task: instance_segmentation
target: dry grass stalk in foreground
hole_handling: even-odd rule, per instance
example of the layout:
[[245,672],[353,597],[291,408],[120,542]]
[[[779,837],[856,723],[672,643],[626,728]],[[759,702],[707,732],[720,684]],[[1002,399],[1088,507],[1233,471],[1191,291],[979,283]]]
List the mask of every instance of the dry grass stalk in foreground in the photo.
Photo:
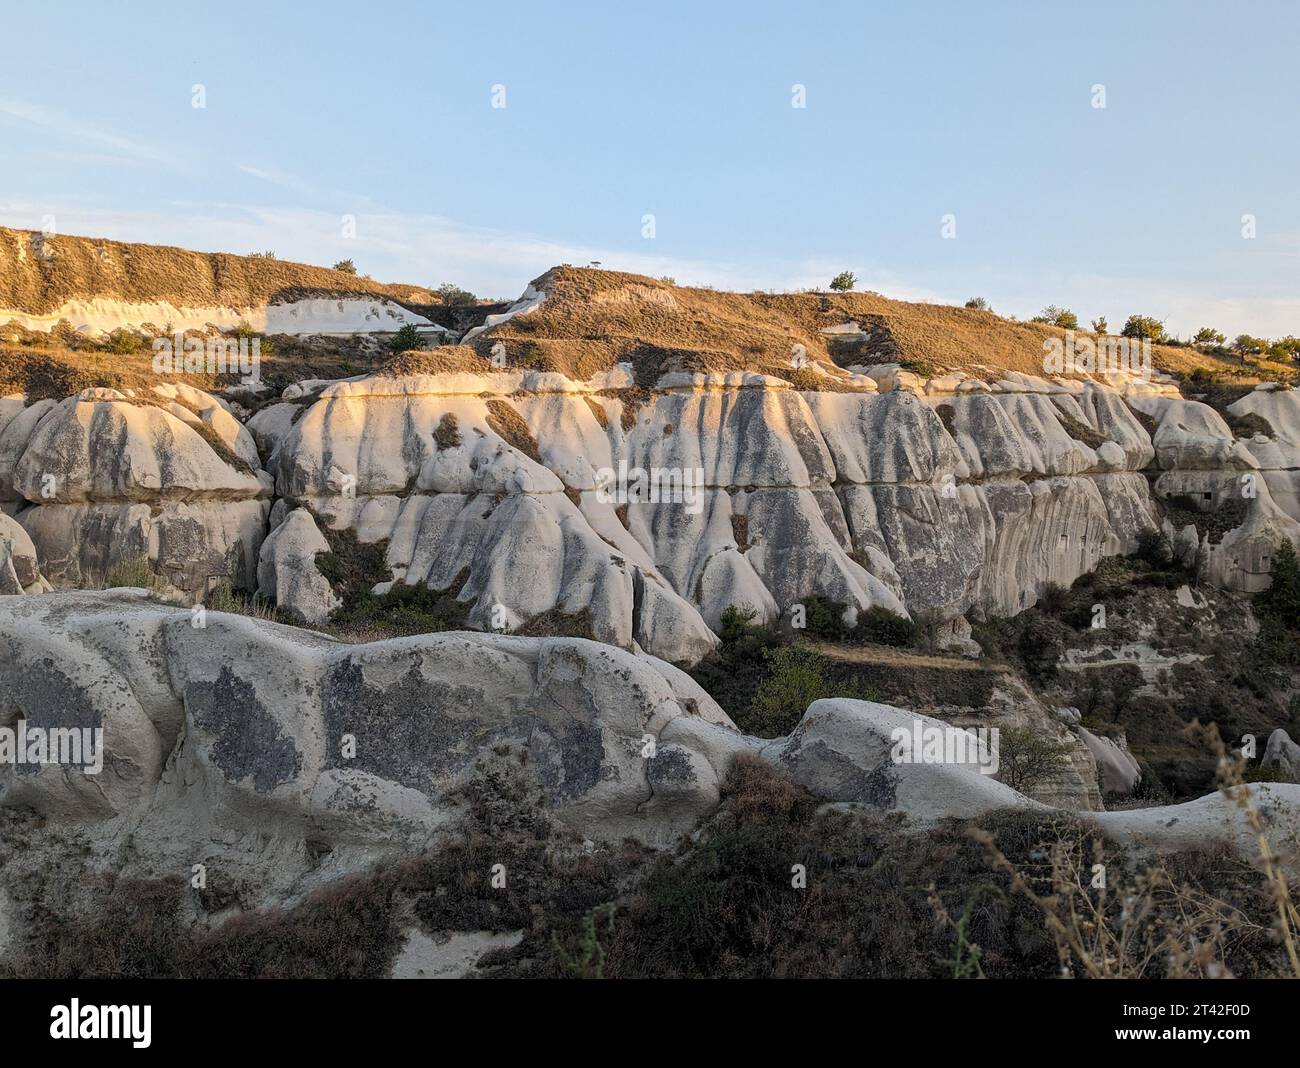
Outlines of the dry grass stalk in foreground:
[[[1135,978],[1160,974],[1172,978],[1232,978],[1232,972],[1224,963],[1231,948],[1246,940],[1282,946],[1290,976],[1300,978],[1296,941],[1300,920],[1285,874],[1261,816],[1242,777],[1246,762],[1227,753],[1216,728],[1193,725],[1193,729],[1218,754],[1220,789],[1241,810],[1258,843],[1258,868],[1276,918],[1271,927],[1262,926],[1242,909],[1171,870],[1167,859],[1159,856],[1150,867],[1111,889],[1107,877],[1123,873],[1120,864],[1107,864],[1101,835],[1056,841],[1044,846],[1049,871],[1039,878],[1021,871],[1004,855],[989,832],[973,828],[969,834],[987,848],[994,869],[1010,878],[1012,892],[1022,894],[1041,910],[1045,925],[1057,948],[1062,977]],[[953,967],[968,965],[967,974],[978,974],[979,946],[962,947],[960,922],[941,912],[940,922],[953,927],[959,938],[959,953]]]
[[1242,810],[1248,825],[1256,838],[1260,865],[1278,913],[1277,930],[1285,950],[1293,976],[1300,979],[1300,954],[1297,949],[1297,932],[1300,928],[1300,913],[1292,896],[1288,881],[1267,833],[1261,813],[1252,800],[1250,789],[1244,780],[1246,764],[1245,758],[1228,753],[1215,725],[1203,726],[1194,724],[1188,729],[1212,748],[1217,758],[1217,775],[1221,792]]

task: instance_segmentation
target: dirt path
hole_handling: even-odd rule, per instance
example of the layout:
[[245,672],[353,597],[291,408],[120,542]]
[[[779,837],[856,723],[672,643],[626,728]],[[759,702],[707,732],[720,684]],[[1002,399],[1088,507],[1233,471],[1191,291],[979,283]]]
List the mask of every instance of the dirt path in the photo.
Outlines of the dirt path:
[[964,658],[914,653],[891,646],[869,645],[842,646],[820,641],[807,642],[809,647],[821,655],[847,663],[876,664],[900,668],[925,668],[955,671],[1006,674],[1010,670],[1005,665],[991,664]]

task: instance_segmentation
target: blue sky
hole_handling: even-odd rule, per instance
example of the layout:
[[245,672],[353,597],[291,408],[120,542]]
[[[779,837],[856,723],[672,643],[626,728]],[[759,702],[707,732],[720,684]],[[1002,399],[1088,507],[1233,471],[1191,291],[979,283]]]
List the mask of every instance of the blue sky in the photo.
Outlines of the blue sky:
[[[821,287],[842,267],[887,296],[957,302],[982,294],[1001,312],[1025,317],[1052,302],[1118,326],[1131,311],[1158,316],[1183,335],[1209,323],[1229,333],[1300,334],[1300,7],[1293,2],[1012,4],[992,3],[571,3],[107,3],[6,4],[0,91],[0,224],[62,232],[330,263],[348,256],[377,279],[427,284],[453,281],[485,296],[512,296],[554,262],[590,262],[732,289]],[[806,108],[791,107],[793,85],[806,86]],[[1242,215],[1255,216],[1256,237],[1242,238]],[[504,85],[506,108],[492,108],[492,86]],[[956,216],[956,238],[942,237],[943,216]],[[206,107],[193,108],[193,85],[205,87]],[[343,237],[343,216],[356,217],[356,237]],[[1105,108],[1092,107],[1096,84],[1105,86]],[[654,238],[642,237],[644,215],[654,215]]]

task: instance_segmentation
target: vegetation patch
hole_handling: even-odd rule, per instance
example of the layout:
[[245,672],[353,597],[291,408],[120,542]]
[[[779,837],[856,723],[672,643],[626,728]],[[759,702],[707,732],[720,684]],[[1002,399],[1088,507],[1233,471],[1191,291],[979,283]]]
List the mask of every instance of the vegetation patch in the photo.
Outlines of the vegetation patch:
[[1208,536],[1210,545],[1218,544],[1227,533],[1237,528],[1245,521],[1248,511],[1248,502],[1238,497],[1227,497],[1221,500],[1213,511],[1202,510],[1194,498],[1184,494],[1169,496],[1164,502],[1165,515],[1178,530],[1191,525],[1197,530],[1198,539]]
[[525,637],[575,637],[598,641],[593,628],[591,610],[589,606],[576,613],[567,613],[557,607],[532,617],[511,634]]
[[733,512],[731,516],[731,523],[733,535],[733,540],[741,553],[747,552],[749,548],[748,529],[748,516]]
[[983,709],[991,698],[1000,670],[988,670],[973,662],[909,654],[899,650],[911,640],[923,640],[915,625],[882,609],[859,613],[858,625],[848,629],[839,618],[843,607],[820,597],[805,598],[806,627],[801,630],[784,630],[756,623],[756,612],[732,607],[724,611],[719,630],[721,645],[689,671],[744,732],[773,738],[790,732],[813,700],[836,697],[869,700],[905,699],[930,703]]
[[462,439],[459,430],[457,417],[454,413],[446,412],[441,417],[438,424],[433,433],[433,437],[435,444],[439,450],[446,450],[461,447]]
[[[1248,976],[1289,975],[1283,949],[1271,933],[1275,903],[1257,870],[1219,850],[1166,856],[1153,868],[1100,839],[1086,822],[1056,813],[998,812],[967,826],[954,821],[920,834],[907,834],[891,818],[819,810],[814,800],[770,766],[753,757],[740,757],[724,788],[723,807],[703,825],[693,846],[657,860],[632,889],[554,934],[551,953],[531,961],[527,974],[571,974],[574,961],[586,965],[578,974],[608,977],[817,977],[920,978],[1093,976],[1098,962],[1112,974],[1150,978],[1223,973]],[[1093,864],[1102,862],[1117,893],[1101,894],[1091,887]],[[1093,954],[1088,948],[1113,942],[1121,952]],[[1070,914],[1094,921],[1072,927]],[[504,974],[521,974],[507,963]],[[1091,929],[1091,942],[1077,940]]]
[[1058,421],[1071,437],[1082,442],[1091,448],[1096,449],[1108,440],[1105,436],[1094,430],[1089,426],[1058,408],[1055,414]]
[[540,465],[543,461],[536,441],[523,418],[509,402],[499,399],[491,399],[486,402],[489,414],[486,420],[487,426],[510,445]]
[[359,542],[354,529],[333,530],[327,523],[318,520],[318,526],[330,544],[330,551],[316,554],[316,565],[343,603],[333,612],[325,629],[341,637],[366,640],[466,629],[468,615],[475,605],[473,601],[463,602],[457,598],[469,576],[466,568],[446,590],[433,590],[422,584],[410,585],[394,581],[386,592],[377,594],[372,591],[377,584],[393,581],[386,561],[387,539],[372,544]]

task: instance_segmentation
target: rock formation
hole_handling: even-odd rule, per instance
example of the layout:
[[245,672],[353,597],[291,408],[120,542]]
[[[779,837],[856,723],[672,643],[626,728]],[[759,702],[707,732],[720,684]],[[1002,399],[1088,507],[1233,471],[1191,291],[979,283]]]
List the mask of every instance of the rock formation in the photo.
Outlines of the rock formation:
[[[221,580],[287,602],[275,575],[284,553],[261,553],[273,498],[312,512],[313,523],[382,544],[393,581],[445,589],[466,573],[461,597],[474,603],[471,625],[513,629],[546,612],[591,613],[593,637],[689,663],[710,650],[723,610],[736,604],[774,621],[814,593],[845,605],[850,616],[872,606],[954,620],[966,613],[1008,615],[1031,606],[1048,583],[1068,585],[1107,555],[1134,551],[1139,533],[1160,522],[1161,499],[1196,500],[1197,512],[1163,520],[1176,542],[1200,554],[1207,577],[1231,588],[1258,589],[1278,540],[1300,536],[1300,525],[1272,496],[1282,472],[1265,470],[1204,404],[1174,399],[1169,384],[1052,382],[1023,376],[991,382],[953,376],[905,389],[886,369],[855,377],[853,392],[815,392],[757,374],[671,374],[633,405],[631,368],[621,367],[584,383],[552,373],[373,375],[263,407],[244,427],[218,399],[190,387],[169,385],[133,397],[109,390],[84,391],[57,404],[6,399],[0,463],[10,511],[30,534],[46,577],[57,586],[81,585],[130,556],[144,556],[172,586],[200,594]],[[1236,523],[1228,531],[1196,530],[1197,515],[1217,509]],[[319,581],[301,576],[283,588],[316,583],[311,620],[329,612]],[[1268,392],[1270,411],[1298,412],[1297,394]],[[1159,420],[1153,441],[1133,413],[1146,408]],[[254,438],[267,453],[265,473]]]
[[[887,705],[841,699],[816,701],[790,736],[769,741],[741,735],[701,688],[668,664],[591,641],[451,633],[354,645],[247,617],[169,607],[133,590],[0,599],[0,726],[52,732],[61,728],[102,729],[102,767],[0,765],[0,805],[29,807],[50,820],[95,825],[97,846],[108,856],[128,834],[155,870],[189,861],[198,842],[267,879],[267,856],[290,857],[306,837],[329,846],[344,869],[364,863],[376,848],[413,848],[452,823],[463,810],[465,788],[488,763],[505,758],[540,788],[558,817],[589,838],[616,841],[628,836],[661,845],[675,840],[719,803],[719,786],[738,753],[759,754],[823,801],[899,812],[920,824],[1011,807],[1042,807],[991,777],[990,747],[973,732]],[[1176,833],[1237,841],[1240,829],[1225,808],[1209,799],[1185,807]],[[1108,832],[1161,842],[1165,809],[1099,815]],[[1267,790],[1267,816],[1285,831],[1300,821],[1300,786]],[[961,751],[931,750],[927,731],[966,744]],[[305,872],[301,857],[272,878],[289,881]]]

